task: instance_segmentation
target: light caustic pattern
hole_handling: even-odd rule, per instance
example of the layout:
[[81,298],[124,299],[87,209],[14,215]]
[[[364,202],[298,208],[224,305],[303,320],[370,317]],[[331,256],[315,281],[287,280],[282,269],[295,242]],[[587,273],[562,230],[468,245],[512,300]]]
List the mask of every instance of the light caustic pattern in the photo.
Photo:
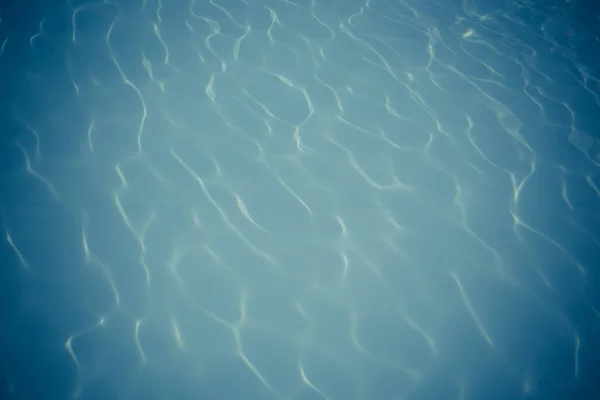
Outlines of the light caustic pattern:
[[[21,190],[4,202],[4,236],[22,277],[24,307],[50,321],[76,377],[65,391],[70,398],[173,399],[449,399],[534,398],[574,385],[583,373],[586,325],[598,326],[590,254],[599,250],[598,215],[591,210],[600,200],[600,144],[589,121],[600,112],[600,82],[579,54],[582,45],[599,47],[597,36],[573,19],[577,11],[525,1],[506,2],[489,9],[470,1],[148,0],[106,2],[77,1],[36,11],[17,5],[3,13],[2,66],[18,65],[11,114],[18,132],[11,145],[12,173]],[[9,371],[10,391],[18,395],[29,388]],[[560,348],[559,360],[547,355]]]

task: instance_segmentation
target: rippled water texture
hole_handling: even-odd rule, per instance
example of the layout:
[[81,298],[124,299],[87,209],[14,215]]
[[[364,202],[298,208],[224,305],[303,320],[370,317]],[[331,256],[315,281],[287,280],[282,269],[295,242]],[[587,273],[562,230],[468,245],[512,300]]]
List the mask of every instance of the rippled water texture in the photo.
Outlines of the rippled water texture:
[[88,1],[4,2],[0,14],[1,156],[0,395],[4,399],[408,400],[593,399],[594,379],[599,377],[600,297],[597,257],[600,252],[600,82],[597,70],[600,45],[599,15],[571,1],[313,0],[192,0]]

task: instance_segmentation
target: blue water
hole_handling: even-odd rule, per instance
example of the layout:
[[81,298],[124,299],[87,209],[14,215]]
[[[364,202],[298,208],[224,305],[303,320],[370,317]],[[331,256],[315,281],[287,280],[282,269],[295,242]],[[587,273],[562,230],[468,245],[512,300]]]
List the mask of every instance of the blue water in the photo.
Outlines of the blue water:
[[0,251],[0,399],[415,400],[598,399],[600,356],[600,22],[598,9],[577,1],[361,0],[197,0],[4,2],[0,7],[0,209],[2,236]]

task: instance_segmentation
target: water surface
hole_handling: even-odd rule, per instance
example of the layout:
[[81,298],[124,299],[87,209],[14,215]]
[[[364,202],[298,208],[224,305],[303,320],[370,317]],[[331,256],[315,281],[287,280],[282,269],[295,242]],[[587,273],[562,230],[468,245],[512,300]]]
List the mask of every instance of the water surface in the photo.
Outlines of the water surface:
[[287,400],[594,399],[594,379],[598,379],[599,318],[598,257],[600,246],[600,82],[597,70],[600,47],[597,12],[570,1],[263,0],[11,2],[0,7],[1,181],[0,396],[7,399],[283,399]]

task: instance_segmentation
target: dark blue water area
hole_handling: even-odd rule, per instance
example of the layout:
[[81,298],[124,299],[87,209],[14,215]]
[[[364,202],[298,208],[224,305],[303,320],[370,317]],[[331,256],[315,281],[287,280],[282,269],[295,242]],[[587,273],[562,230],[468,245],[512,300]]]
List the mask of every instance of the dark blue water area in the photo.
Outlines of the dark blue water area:
[[179,0],[2,2],[0,15],[0,399],[144,399],[427,400],[600,399],[600,7],[589,1],[253,0]]

